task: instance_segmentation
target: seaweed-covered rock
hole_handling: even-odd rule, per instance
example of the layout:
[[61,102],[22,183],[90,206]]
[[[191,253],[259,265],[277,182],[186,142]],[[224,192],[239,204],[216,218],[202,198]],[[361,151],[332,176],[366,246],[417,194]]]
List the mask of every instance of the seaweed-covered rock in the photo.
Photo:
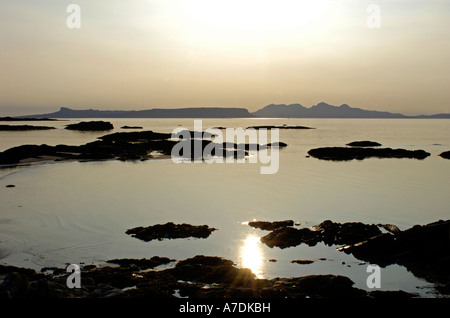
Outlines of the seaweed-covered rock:
[[165,238],[169,239],[184,238],[192,237],[199,238],[207,238],[212,232],[216,230],[215,228],[211,228],[206,225],[201,225],[197,226],[183,223],[184,224],[174,224],[173,222],[169,222],[165,224],[159,224],[151,226],[145,227],[138,227],[127,230],[125,234],[129,234],[132,236],[145,241],[149,241],[157,239],[161,240]]

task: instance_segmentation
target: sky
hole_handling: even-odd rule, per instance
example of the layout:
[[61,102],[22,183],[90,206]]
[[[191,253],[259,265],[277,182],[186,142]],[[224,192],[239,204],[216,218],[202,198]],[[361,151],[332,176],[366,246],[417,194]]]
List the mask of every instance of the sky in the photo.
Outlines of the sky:
[[[348,104],[353,107],[414,115],[450,112],[450,0],[186,0],[0,0],[0,117],[53,112],[62,107],[77,109],[134,110],[158,108],[207,107],[243,107],[255,111],[269,104],[286,104],[299,103],[308,108],[322,101],[332,105]],[[67,10],[70,4],[76,4],[80,11]]]

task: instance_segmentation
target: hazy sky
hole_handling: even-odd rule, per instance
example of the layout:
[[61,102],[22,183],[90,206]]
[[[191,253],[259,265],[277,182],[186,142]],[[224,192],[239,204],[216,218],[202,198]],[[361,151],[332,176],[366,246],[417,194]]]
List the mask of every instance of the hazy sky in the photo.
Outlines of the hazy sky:
[[[412,114],[450,112],[450,0],[408,0],[205,0],[0,0],[0,116],[53,112],[63,106],[78,109],[136,109],[215,106],[228,107],[244,107],[254,111],[270,103],[300,103],[308,108],[322,101],[335,105],[348,104],[354,107]],[[72,3],[79,4],[81,29],[67,27],[67,6]],[[376,4],[380,10],[380,28],[369,28],[367,21],[375,24],[377,11],[368,10],[370,4]]]

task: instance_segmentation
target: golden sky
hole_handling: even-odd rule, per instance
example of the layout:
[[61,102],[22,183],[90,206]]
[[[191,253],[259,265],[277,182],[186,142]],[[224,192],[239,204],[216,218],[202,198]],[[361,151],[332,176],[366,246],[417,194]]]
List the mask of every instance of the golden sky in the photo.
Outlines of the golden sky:
[[[224,107],[242,107],[255,111],[271,103],[299,103],[307,107],[323,102],[335,105],[347,104],[365,109],[416,114],[450,113],[450,1],[442,0],[415,1],[401,0],[173,0],[73,0],[11,1],[0,0],[0,116],[54,112],[62,106],[77,109],[135,109],[197,107],[217,106]],[[66,23],[72,12],[65,11],[72,2],[80,7],[80,28],[69,28]],[[367,22],[376,18],[377,12],[367,9],[374,3],[379,10],[379,27],[370,28]]]

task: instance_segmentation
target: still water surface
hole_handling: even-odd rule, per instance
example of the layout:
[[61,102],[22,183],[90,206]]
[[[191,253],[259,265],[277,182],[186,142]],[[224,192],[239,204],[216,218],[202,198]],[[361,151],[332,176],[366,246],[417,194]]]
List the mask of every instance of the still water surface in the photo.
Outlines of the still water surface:
[[[303,226],[309,227],[328,219],[337,222],[391,223],[404,230],[416,224],[425,224],[450,217],[450,161],[437,156],[450,148],[450,120],[380,119],[205,119],[203,129],[218,126],[244,128],[253,125],[302,125],[317,128],[310,130],[280,130],[280,140],[289,146],[280,150],[279,171],[271,175],[260,175],[261,164],[240,163],[222,164],[193,163],[175,164],[169,158],[140,162],[123,162],[117,161],[52,163],[25,167],[0,169],[0,263],[39,269],[45,266],[63,266],[67,263],[99,264],[111,258],[149,258],[156,255],[182,260],[199,254],[225,257],[244,267],[249,267],[261,278],[301,276],[312,274],[338,274],[350,277],[357,287],[366,289],[367,267],[352,257],[322,244],[311,247],[302,245],[285,249],[269,248],[258,240],[269,232],[251,228],[245,223],[254,220],[273,221],[291,219]],[[432,153],[426,160],[402,159],[366,159],[362,161],[332,162],[306,157],[308,149],[327,146],[342,146],[354,140],[372,140],[393,148],[422,149]],[[64,130],[64,125],[81,120],[56,121],[27,124],[55,126],[56,130],[29,132],[0,132],[0,151],[23,144],[78,145],[89,142],[106,133],[86,133]],[[184,239],[143,242],[124,233],[128,228],[166,223],[206,224],[217,229],[208,239]],[[430,284],[415,277],[401,266],[392,265],[382,269],[382,289],[402,289],[428,296]],[[194,119],[104,119],[113,122],[116,131],[129,131],[120,129],[122,125],[138,126],[158,132],[170,132],[177,127],[194,128]],[[308,266],[289,262],[298,259],[317,260]],[[15,184],[16,188],[5,188],[9,184]]]

